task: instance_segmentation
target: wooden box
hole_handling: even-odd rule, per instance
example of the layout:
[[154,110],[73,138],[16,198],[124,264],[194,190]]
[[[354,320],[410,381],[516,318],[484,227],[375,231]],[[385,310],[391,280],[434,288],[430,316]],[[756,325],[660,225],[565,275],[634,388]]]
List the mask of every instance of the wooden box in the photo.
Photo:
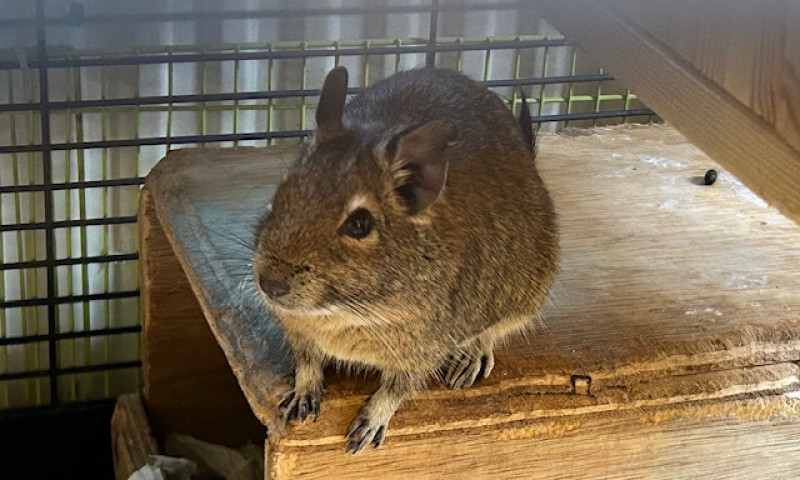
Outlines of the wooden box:
[[[376,386],[374,378],[327,375],[328,392],[317,422],[281,427],[275,406],[288,381],[292,366],[280,333],[254,296],[249,262],[254,228],[287,166],[297,156],[297,147],[178,150],[169,154],[148,176],[140,205],[145,387],[144,397],[155,432],[174,431],[230,445],[261,439],[267,431],[266,478],[537,478],[548,479],[611,478],[795,478],[800,465],[800,401],[795,396],[800,384],[800,229],[668,126],[640,126],[571,131],[542,137],[538,165],[558,210],[563,258],[558,278],[535,334],[514,341],[497,353],[497,365],[491,377],[466,391],[452,391],[436,386],[405,403],[391,422],[385,446],[353,456],[345,453],[343,433],[359,406]],[[709,167],[720,171],[718,182],[708,187],[699,180]]]

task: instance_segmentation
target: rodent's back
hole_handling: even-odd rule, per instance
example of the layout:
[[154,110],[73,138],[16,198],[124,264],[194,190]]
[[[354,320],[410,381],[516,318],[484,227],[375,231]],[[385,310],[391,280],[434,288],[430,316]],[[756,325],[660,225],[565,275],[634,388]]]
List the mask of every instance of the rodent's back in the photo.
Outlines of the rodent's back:
[[343,126],[358,133],[366,144],[378,139],[389,131],[418,126],[433,120],[444,119],[451,121],[458,129],[460,143],[471,149],[489,147],[497,149],[499,145],[507,145],[512,148],[521,145],[522,139],[513,118],[506,107],[498,97],[467,77],[455,71],[427,68],[422,68],[398,73],[373,85],[362,95],[357,96],[344,107]]

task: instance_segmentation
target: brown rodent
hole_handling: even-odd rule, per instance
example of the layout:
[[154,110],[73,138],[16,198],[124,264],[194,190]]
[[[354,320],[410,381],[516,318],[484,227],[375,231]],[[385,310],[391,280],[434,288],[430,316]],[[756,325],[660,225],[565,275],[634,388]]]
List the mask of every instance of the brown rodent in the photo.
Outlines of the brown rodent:
[[490,373],[494,365],[493,348],[498,341],[525,328],[538,312],[556,270],[558,237],[552,201],[535,168],[532,150],[508,109],[497,96],[457,72],[427,68],[398,73],[366,89],[345,106],[347,71],[341,66],[329,72],[322,89],[314,138],[277,190],[270,210],[259,226],[254,262],[256,279],[265,300],[285,332],[296,361],[294,388],[278,404],[287,419],[318,415],[323,392],[323,366],[330,361],[378,369],[381,373],[381,386],[362,407],[347,433],[347,449],[356,453],[368,445],[380,446],[389,421],[400,404],[439,371],[444,371],[443,380],[453,388],[467,387]]

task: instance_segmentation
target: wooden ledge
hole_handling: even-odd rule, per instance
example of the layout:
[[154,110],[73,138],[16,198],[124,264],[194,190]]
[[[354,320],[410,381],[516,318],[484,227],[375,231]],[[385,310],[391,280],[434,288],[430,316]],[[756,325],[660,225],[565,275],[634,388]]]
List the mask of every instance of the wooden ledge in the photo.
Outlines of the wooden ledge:
[[[612,434],[617,416],[625,426],[655,418],[678,418],[676,411],[693,408],[692,418],[737,416],[760,421],[797,417],[798,402],[783,395],[799,388],[797,361],[800,357],[800,228],[758,197],[669,126],[625,126],[542,136],[538,166],[552,193],[561,223],[563,262],[541,323],[529,337],[513,341],[497,354],[497,366],[491,377],[470,390],[448,391],[435,386],[402,407],[392,423],[385,449],[365,455],[374,459],[410,448],[431,448],[443,434],[479,442],[528,437],[553,438],[579,424],[600,425],[606,416],[605,434]],[[277,427],[274,403],[285,388],[291,365],[279,331],[254,297],[249,262],[254,227],[297,148],[290,146],[266,149],[201,149],[172,152],[148,176],[144,195],[152,205],[206,317],[256,417],[271,429]],[[364,398],[375,388],[374,379],[340,377],[332,373],[318,422],[291,426],[284,437],[271,436],[274,474],[311,468],[310,458],[341,456],[344,428]],[[710,167],[719,170],[719,180],[711,187],[698,182]],[[708,420],[724,430],[728,423]]]

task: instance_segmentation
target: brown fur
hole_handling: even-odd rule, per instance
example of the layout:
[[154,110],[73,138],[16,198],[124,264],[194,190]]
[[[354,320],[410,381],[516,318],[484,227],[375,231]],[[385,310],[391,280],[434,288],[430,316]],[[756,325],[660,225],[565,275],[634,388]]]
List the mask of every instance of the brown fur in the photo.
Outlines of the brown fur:
[[[495,95],[456,72],[428,69],[400,73],[369,88],[338,112],[333,95],[339,95],[347,73],[340,68],[330,75],[320,100],[329,106],[317,118],[324,135],[305,152],[276,192],[272,209],[260,226],[254,263],[257,280],[284,281],[290,292],[277,298],[263,295],[285,332],[297,364],[294,390],[280,403],[289,418],[317,414],[322,392],[323,363],[334,361],[380,369],[383,384],[362,409],[348,433],[348,449],[356,452],[370,444],[379,446],[394,410],[443,365],[448,366],[445,380],[451,387],[466,387],[490,372],[494,362],[492,351],[496,342],[525,327],[537,313],[556,270],[558,238],[552,202],[535,168],[533,155],[511,113]],[[336,232],[351,211],[360,206],[372,212],[376,225],[367,237],[358,240]]]

